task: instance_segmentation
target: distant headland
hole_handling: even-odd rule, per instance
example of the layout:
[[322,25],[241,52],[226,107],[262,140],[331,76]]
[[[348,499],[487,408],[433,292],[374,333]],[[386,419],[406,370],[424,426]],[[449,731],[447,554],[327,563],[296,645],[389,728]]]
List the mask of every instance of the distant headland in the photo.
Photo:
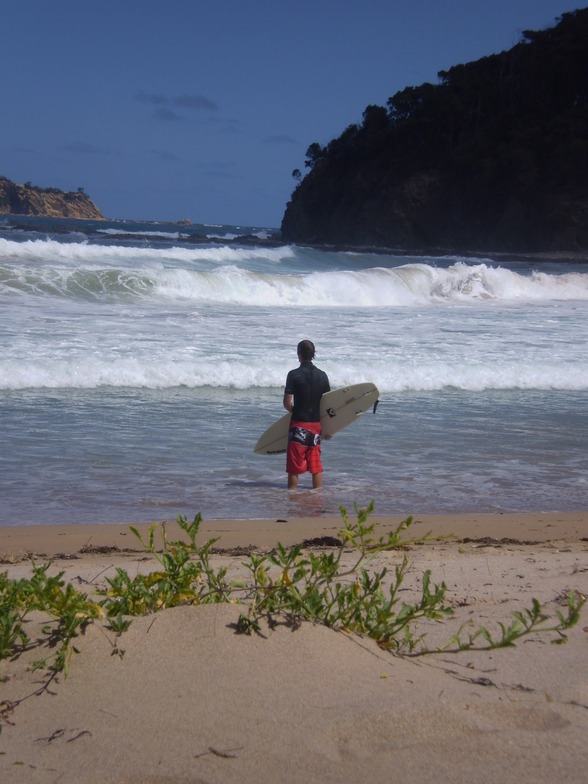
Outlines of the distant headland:
[[87,194],[80,188],[75,192],[68,192],[53,188],[41,188],[33,185],[29,182],[22,185],[16,184],[5,177],[0,176],[0,215],[43,216],[61,218],[96,220],[106,219]]
[[307,148],[305,165],[310,171],[304,176],[298,168],[291,172],[298,183],[286,208],[281,227],[283,241],[317,245],[489,252],[587,251],[588,241],[588,8],[564,14],[555,26],[538,32],[524,30],[521,42],[512,49],[439,72],[439,83],[408,87],[389,98],[386,106],[368,105],[363,114],[363,123],[351,125],[325,146],[315,142]]

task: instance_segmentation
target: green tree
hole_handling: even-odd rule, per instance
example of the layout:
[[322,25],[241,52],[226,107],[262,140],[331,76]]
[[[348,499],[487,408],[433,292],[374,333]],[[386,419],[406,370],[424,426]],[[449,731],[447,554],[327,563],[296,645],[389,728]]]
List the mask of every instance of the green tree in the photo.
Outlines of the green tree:
[[325,153],[325,149],[317,142],[312,142],[314,143],[310,144],[306,152],[305,166],[312,169],[320,159],[324,157]]

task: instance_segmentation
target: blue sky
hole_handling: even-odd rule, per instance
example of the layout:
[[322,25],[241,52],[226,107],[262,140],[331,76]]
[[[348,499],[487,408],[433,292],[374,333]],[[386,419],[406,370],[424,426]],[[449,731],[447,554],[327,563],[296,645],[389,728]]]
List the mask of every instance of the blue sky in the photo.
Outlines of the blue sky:
[[199,223],[278,227],[295,184],[292,169],[304,169],[305,151],[311,142],[327,143],[352,123],[361,122],[363,109],[370,104],[386,105],[387,98],[407,86],[437,81],[438,71],[508,49],[519,41],[523,30],[550,27],[561,14],[584,5],[568,0],[227,0],[0,0],[0,89],[2,112],[0,127],[0,174],[16,182],[72,190],[83,187],[106,217],[166,221],[186,218]]

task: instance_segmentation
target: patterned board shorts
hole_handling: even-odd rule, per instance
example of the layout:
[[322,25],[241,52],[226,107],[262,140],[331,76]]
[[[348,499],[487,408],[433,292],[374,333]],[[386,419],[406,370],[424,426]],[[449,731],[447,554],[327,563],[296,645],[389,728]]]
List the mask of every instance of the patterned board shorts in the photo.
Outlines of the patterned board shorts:
[[322,473],[323,469],[321,459],[321,453],[320,438],[314,438],[320,435],[321,427],[319,422],[298,422],[292,421],[290,427],[289,438],[287,450],[286,470],[288,474],[301,474],[308,471],[312,474]]

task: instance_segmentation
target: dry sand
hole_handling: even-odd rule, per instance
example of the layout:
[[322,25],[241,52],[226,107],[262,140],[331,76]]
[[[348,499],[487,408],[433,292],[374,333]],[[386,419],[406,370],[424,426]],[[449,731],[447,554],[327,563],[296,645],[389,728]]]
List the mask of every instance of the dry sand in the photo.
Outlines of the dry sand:
[[[26,669],[40,650],[28,651],[14,660],[0,662],[0,701],[17,703],[13,713],[5,711],[0,738],[0,783],[7,784],[58,782],[62,784],[225,782],[417,782],[586,782],[588,778],[588,610],[570,633],[567,645],[551,645],[551,636],[527,638],[515,648],[484,652],[443,653],[417,658],[392,656],[368,640],[308,623],[295,630],[280,626],[259,636],[236,635],[233,626],[241,610],[233,605],[196,607],[184,606],[134,620],[120,642],[125,657],[112,656],[104,625],[96,623],[80,638],[69,676],[38,692],[42,677]],[[433,582],[445,581],[455,618],[425,627],[430,643],[443,643],[466,620],[494,628],[497,621],[509,622],[513,610],[529,607],[534,596],[550,615],[563,608],[563,595],[572,589],[588,596],[588,513],[567,514],[432,516],[417,520],[409,534],[455,535],[454,539],[410,546],[406,598],[412,598],[425,569],[431,569]],[[26,552],[53,561],[52,572],[64,570],[76,587],[89,591],[120,565],[131,574],[154,567],[126,526],[103,525],[0,528],[1,569],[15,577],[31,575]],[[340,519],[311,518],[285,521],[214,521],[203,524],[201,540],[218,535],[225,551],[213,557],[237,575],[242,569],[238,548],[253,545],[267,551],[280,541],[285,545],[338,534]],[[399,564],[405,553],[394,551],[380,555],[374,566]],[[379,517],[379,531],[395,526],[399,519]],[[27,630],[33,640],[40,617],[33,620]]]

